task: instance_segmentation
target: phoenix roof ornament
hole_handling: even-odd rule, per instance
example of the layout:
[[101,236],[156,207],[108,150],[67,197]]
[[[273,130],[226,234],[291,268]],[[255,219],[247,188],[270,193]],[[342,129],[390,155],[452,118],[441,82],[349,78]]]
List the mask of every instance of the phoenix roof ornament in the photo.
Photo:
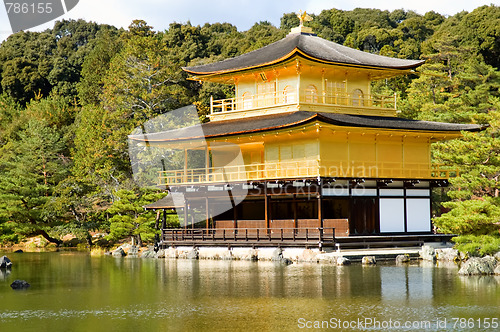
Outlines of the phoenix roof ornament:
[[305,10],[304,13],[301,9],[298,14],[297,12],[296,14],[300,21],[300,27],[302,27],[304,23],[305,22],[312,21],[313,19],[310,15],[309,16]]

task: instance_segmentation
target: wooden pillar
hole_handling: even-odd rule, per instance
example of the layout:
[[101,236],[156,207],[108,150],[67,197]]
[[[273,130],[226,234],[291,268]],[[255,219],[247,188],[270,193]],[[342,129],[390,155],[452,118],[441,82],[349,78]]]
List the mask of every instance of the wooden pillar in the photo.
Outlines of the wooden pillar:
[[188,156],[187,149],[184,149],[184,173],[183,182],[186,183],[187,183],[187,177],[188,161]]
[[166,227],[166,218],[167,214],[166,209],[163,210],[162,223],[162,229],[165,229]]
[[208,230],[209,226],[209,204],[208,197],[205,197],[206,209],[206,227]]
[[297,104],[300,104],[300,99],[301,93],[300,88],[301,90],[301,65],[299,60],[297,58],[296,63],[297,82],[296,90],[297,88],[297,92],[296,96],[297,100],[296,99]]
[[322,181],[320,177],[318,180],[318,191],[317,195],[318,201],[318,217],[321,229],[322,228],[324,227],[323,222],[322,203]]
[[237,228],[238,228],[238,224],[237,219],[238,221],[237,210],[237,205],[233,203],[232,205],[233,209],[233,216],[234,220],[233,224],[234,226],[232,227]]
[[[160,227],[159,222],[161,215],[161,210],[158,210],[156,215],[155,224],[155,230],[158,231]],[[154,239],[155,237],[155,248],[156,248],[159,246],[157,245],[160,241],[160,237],[158,233],[156,233]],[[161,233],[163,233],[164,226],[161,230]]]
[[187,200],[185,200],[184,209],[184,227],[186,230],[187,226],[188,210],[188,205]]
[[322,103],[325,104],[326,104],[326,86],[327,86],[325,78],[325,68],[322,68],[321,72],[322,74]]
[[297,205],[296,194],[293,194],[292,208],[293,210],[294,228],[296,229],[298,227],[297,212]]
[[264,190],[265,208],[265,221],[266,227],[269,231],[270,226],[269,221],[269,204],[267,190],[267,184],[268,183],[264,182]]
[[159,226],[159,222],[161,215],[161,210],[158,210],[156,214],[155,223],[155,230],[159,230],[160,224]]
[[[210,155],[208,143],[207,142],[207,146],[205,150],[205,181],[208,181],[209,179],[210,160]],[[208,200],[207,202],[207,207],[208,205]]]

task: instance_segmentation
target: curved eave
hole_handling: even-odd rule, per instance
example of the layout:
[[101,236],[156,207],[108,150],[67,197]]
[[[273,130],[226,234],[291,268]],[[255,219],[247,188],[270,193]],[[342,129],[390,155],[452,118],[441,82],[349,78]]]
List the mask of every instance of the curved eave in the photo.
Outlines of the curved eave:
[[147,135],[129,136],[130,139],[138,141],[147,142],[151,144],[163,144],[202,141],[224,137],[243,135],[249,135],[268,131],[285,129],[299,126],[314,122],[321,122],[332,125],[345,128],[363,128],[373,130],[377,130],[420,133],[453,138],[452,136],[459,137],[462,131],[478,132],[485,129],[489,126],[471,125],[456,125],[456,128],[450,127],[440,127],[443,125],[450,125],[455,126],[455,124],[445,124],[432,122],[422,121],[405,120],[397,118],[392,118],[361,116],[354,116],[324,113],[316,113],[300,112],[301,111],[284,114],[260,117],[256,117],[250,120],[261,122],[253,128],[247,128],[249,118],[244,121],[242,119],[212,122],[205,124],[204,135],[172,137],[174,132],[166,132]]
[[[172,138],[154,139],[144,138],[148,135],[133,136],[129,136],[129,139],[137,141],[147,142],[152,143],[160,143],[181,142],[203,140],[216,138],[220,137],[250,134],[269,131],[274,130],[279,130],[306,124],[315,120],[316,116],[314,112],[311,116],[292,122],[280,125],[274,125],[261,127],[253,129],[245,130],[238,130],[216,134],[206,134],[202,136],[196,136],[184,138]],[[240,120],[227,120],[230,121],[242,121]],[[224,122],[219,122],[220,124]]]
[[301,57],[317,63],[334,66],[344,67],[359,68],[375,70],[385,70],[383,71],[391,70],[398,74],[410,73],[411,70],[423,64],[426,60],[419,61],[410,65],[404,66],[388,66],[366,65],[355,63],[330,61],[330,60],[319,58],[311,55],[303,51],[296,46],[292,51],[285,55],[272,61],[264,62],[250,66],[234,68],[216,71],[197,71],[190,69],[191,67],[182,67],[182,69],[193,76],[189,79],[196,80],[204,80],[216,76],[229,75],[240,72],[249,71],[259,68],[263,68],[268,67],[288,61],[293,60],[294,57]]

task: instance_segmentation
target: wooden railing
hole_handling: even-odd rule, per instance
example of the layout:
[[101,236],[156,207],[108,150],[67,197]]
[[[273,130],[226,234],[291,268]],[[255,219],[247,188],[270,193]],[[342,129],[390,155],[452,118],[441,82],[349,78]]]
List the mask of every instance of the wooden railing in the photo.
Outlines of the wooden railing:
[[459,177],[460,175],[458,168],[441,164],[432,164],[431,175],[432,178],[441,179],[448,179],[454,177]]
[[396,95],[385,96],[351,93],[345,93],[347,92],[328,94],[313,94],[303,90],[298,95],[296,91],[278,92],[251,95],[246,97],[232,98],[217,100],[211,99],[211,114],[216,113],[238,111],[255,109],[264,107],[289,105],[299,103],[322,104],[320,105],[343,106],[365,108],[396,109]]
[[160,171],[159,178],[159,185],[165,185],[191,183],[213,183],[243,181],[268,179],[285,178],[310,177],[318,176],[319,164],[319,160],[303,160],[297,161],[240,165],[233,165],[222,167],[215,167],[180,170],[164,171]]
[[233,165],[222,167],[216,167],[163,171],[159,171],[159,185],[214,183],[239,182],[256,180],[304,178],[321,176],[334,177],[384,178],[444,179],[459,176],[458,170],[448,166],[433,164],[430,169],[428,163],[371,162],[358,162],[354,164],[347,161],[327,161],[309,160],[239,165]]
[[313,244],[322,246],[326,243],[332,246],[335,242],[335,228],[323,228],[318,228],[189,228],[167,229],[162,229],[162,242],[166,245],[191,245],[230,244],[234,245],[241,244],[276,244],[284,245],[303,244]]

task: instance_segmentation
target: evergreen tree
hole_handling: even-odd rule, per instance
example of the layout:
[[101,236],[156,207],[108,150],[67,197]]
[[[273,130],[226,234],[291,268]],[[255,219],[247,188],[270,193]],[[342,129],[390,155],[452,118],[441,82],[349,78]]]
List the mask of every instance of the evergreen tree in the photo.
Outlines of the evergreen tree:
[[60,224],[58,213],[51,208],[51,203],[56,194],[55,189],[58,183],[66,176],[67,170],[66,165],[67,161],[63,154],[65,145],[59,133],[52,127],[48,126],[47,122],[42,120],[30,119],[23,131],[19,133],[19,141],[12,141],[2,147],[0,161],[0,217],[11,222],[15,227],[17,233],[27,236],[41,235],[51,242],[60,244],[60,240],[49,235],[52,227]]

